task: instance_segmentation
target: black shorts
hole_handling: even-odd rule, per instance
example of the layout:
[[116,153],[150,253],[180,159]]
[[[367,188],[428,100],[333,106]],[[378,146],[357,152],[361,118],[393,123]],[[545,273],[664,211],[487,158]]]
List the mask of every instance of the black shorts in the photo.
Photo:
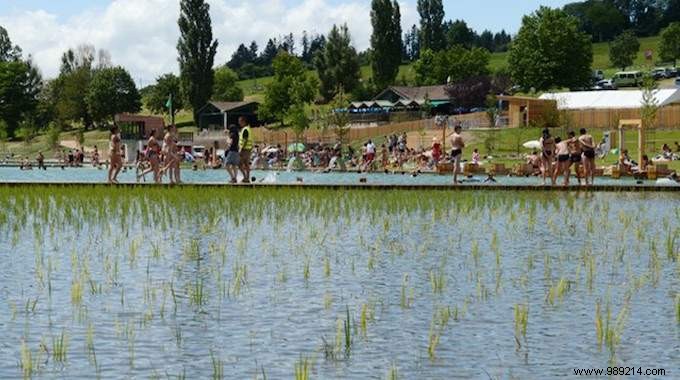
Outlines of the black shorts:
[[558,155],[557,160],[558,158],[558,162],[566,162],[570,160],[570,155],[566,154],[568,155]]
[[580,163],[581,161],[581,154],[572,154],[571,157],[571,162],[574,163]]
[[593,150],[585,150],[583,153],[586,158],[590,159],[594,159],[595,157],[595,151]]
[[462,155],[462,150],[460,149],[453,149],[451,153],[451,155],[454,159],[455,158],[459,156]]

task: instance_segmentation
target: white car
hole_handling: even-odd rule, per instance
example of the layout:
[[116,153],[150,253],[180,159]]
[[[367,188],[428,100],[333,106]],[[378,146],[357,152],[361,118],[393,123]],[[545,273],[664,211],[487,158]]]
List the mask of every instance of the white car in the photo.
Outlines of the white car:
[[192,149],[191,155],[196,159],[200,159],[204,158],[206,149],[205,146],[193,146]]

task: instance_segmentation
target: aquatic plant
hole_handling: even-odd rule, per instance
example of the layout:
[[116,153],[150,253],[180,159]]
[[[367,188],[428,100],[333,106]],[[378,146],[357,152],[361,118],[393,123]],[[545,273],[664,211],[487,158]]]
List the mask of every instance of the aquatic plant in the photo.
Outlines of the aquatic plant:
[[308,358],[301,355],[299,360],[295,363],[294,368],[295,380],[309,380],[309,375],[311,367],[311,362]]
[[52,355],[53,359],[57,362],[64,362],[67,360],[68,342],[68,337],[64,331],[62,331],[59,337],[52,337]]
[[398,380],[399,376],[398,375],[398,370],[395,364],[393,363],[390,367],[387,374],[386,379],[387,380]]
[[211,349],[210,354],[212,366],[212,379],[215,380],[220,380],[224,378],[224,365],[223,361],[219,358],[215,357],[215,356],[212,350]]
[[514,308],[514,317],[515,325],[514,323],[515,333],[516,337],[522,337],[526,338],[529,314],[529,306],[525,304],[516,304]]

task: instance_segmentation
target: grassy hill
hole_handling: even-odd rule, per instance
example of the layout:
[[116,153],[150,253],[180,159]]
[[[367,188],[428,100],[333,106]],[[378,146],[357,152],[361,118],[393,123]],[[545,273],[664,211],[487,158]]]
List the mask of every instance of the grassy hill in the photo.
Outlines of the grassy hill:
[[[603,70],[608,78],[620,70],[620,68],[612,67],[609,61],[609,48],[608,43],[597,43],[593,45],[593,69]],[[271,82],[272,77],[261,78],[242,81],[238,83],[243,90],[247,98],[254,100],[261,100],[264,88],[267,84]],[[635,61],[634,66],[627,69],[641,69],[646,68],[647,63],[644,57],[644,51],[649,50],[654,51],[654,57],[658,58],[658,52],[659,36],[654,37],[640,38],[641,48]],[[503,53],[493,53],[490,59],[489,66],[492,71],[507,66],[509,54],[505,52]],[[397,78],[398,82],[405,78],[407,82],[413,82],[415,75],[411,65],[402,65]],[[370,66],[363,66],[361,69],[361,76],[366,81],[371,75],[371,70]],[[316,75],[316,71],[311,70],[309,74]]]

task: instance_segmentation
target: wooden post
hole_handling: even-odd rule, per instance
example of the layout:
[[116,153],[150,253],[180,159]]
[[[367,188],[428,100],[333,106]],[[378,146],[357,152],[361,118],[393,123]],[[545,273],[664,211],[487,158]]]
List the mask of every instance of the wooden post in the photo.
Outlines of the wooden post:
[[642,158],[645,154],[646,146],[644,128],[644,127],[642,120],[638,126],[638,164],[642,166]]

